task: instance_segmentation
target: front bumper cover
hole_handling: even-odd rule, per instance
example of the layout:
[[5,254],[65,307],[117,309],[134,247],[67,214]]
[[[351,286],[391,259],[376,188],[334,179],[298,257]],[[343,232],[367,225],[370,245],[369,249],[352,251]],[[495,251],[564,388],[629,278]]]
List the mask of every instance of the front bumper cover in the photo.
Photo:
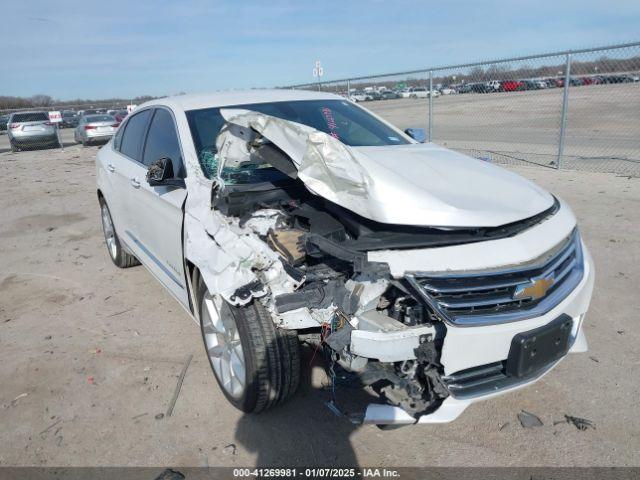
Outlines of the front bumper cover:
[[[458,327],[448,326],[440,362],[444,365],[446,375],[466,369],[505,360],[508,354],[512,339],[518,333],[525,332],[549,323],[562,314],[568,315],[574,320],[570,338],[571,346],[568,353],[581,353],[587,351],[587,342],[582,323],[590,302],[594,281],[594,267],[592,258],[583,243],[584,267],[584,276],[576,288],[561,302],[553,309],[542,316],[508,324],[474,327]],[[510,382],[506,387],[486,390],[479,394],[457,399],[453,394],[447,397],[437,409],[431,413],[415,418],[400,408],[393,405],[371,404],[367,407],[362,424],[392,424],[396,425],[422,423],[446,423],[455,420],[471,404],[523,388],[536,382],[553,369],[563,359],[559,359],[530,377],[520,381]],[[389,335],[387,341],[393,343],[397,340]],[[384,342],[382,334],[377,337],[378,342]]]

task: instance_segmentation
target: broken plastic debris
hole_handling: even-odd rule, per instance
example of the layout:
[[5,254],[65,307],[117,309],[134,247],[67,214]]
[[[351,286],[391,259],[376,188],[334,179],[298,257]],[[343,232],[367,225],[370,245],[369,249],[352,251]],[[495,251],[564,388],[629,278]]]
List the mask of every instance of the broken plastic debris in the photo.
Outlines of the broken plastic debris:
[[595,424],[591,421],[587,419],[568,415],[564,414],[565,419],[564,421],[554,422],[554,425],[567,422],[566,423],[574,425],[578,430],[583,431],[587,430],[589,428],[595,429]]
[[530,428],[543,426],[543,422],[541,421],[539,417],[529,412],[523,410],[517,414],[518,419],[522,427],[526,428]]
[[233,444],[226,445],[223,449],[223,453],[229,455],[236,455],[236,449],[237,451],[236,445],[232,443]]

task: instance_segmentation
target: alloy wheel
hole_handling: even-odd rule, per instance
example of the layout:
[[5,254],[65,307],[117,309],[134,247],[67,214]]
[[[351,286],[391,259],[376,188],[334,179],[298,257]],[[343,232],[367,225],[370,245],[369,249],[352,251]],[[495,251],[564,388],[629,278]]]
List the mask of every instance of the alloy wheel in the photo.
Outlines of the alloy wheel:
[[202,328],[206,349],[214,371],[220,383],[229,395],[235,398],[239,398],[243,395],[246,385],[246,368],[243,350],[238,330],[230,308],[219,296],[213,296],[207,291],[202,300]]
[[115,260],[117,256],[117,251],[118,247],[115,236],[115,231],[110,214],[107,205],[102,203],[101,208],[101,216],[103,227],[104,234],[106,243],[111,257]]

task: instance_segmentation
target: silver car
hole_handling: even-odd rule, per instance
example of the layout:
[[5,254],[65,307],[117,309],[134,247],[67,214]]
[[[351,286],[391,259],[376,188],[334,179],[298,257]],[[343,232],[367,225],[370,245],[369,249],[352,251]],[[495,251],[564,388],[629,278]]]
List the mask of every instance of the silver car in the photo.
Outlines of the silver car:
[[21,149],[28,147],[44,146],[49,147],[60,147],[58,133],[56,125],[50,121],[47,112],[39,111],[33,111],[31,112],[24,112],[14,113],[9,117],[8,126],[8,135],[11,147],[11,151],[15,152]]
[[100,114],[85,115],[80,118],[79,123],[74,132],[74,138],[77,143],[82,143],[85,147],[94,142],[107,142],[115,133],[119,125],[118,121],[112,115]]

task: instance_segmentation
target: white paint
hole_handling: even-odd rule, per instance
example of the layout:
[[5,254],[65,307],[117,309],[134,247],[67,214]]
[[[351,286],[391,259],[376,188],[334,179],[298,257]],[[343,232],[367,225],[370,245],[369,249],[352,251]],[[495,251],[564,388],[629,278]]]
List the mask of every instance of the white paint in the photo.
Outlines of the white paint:
[[220,158],[219,171],[226,165],[237,165],[246,161],[250,153],[245,136],[254,131],[260,133],[284,151],[291,159],[298,171],[298,176],[311,191],[366,218],[383,223],[406,225],[443,227],[466,227],[499,226],[533,216],[552,206],[553,198],[550,194],[518,175],[486,162],[466,156],[433,144],[413,144],[371,147],[349,147],[330,135],[306,126],[249,110],[235,109],[222,109],[221,113],[227,122],[244,128],[232,130],[217,142]]
[[568,205],[560,199],[561,205],[559,211],[541,223],[512,237],[482,242],[426,249],[398,250],[380,250],[367,253],[370,262],[383,262],[389,265],[392,276],[400,278],[407,272],[459,272],[479,270],[479,271],[514,266],[531,261],[543,255],[563,241],[576,226],[576,220]]

